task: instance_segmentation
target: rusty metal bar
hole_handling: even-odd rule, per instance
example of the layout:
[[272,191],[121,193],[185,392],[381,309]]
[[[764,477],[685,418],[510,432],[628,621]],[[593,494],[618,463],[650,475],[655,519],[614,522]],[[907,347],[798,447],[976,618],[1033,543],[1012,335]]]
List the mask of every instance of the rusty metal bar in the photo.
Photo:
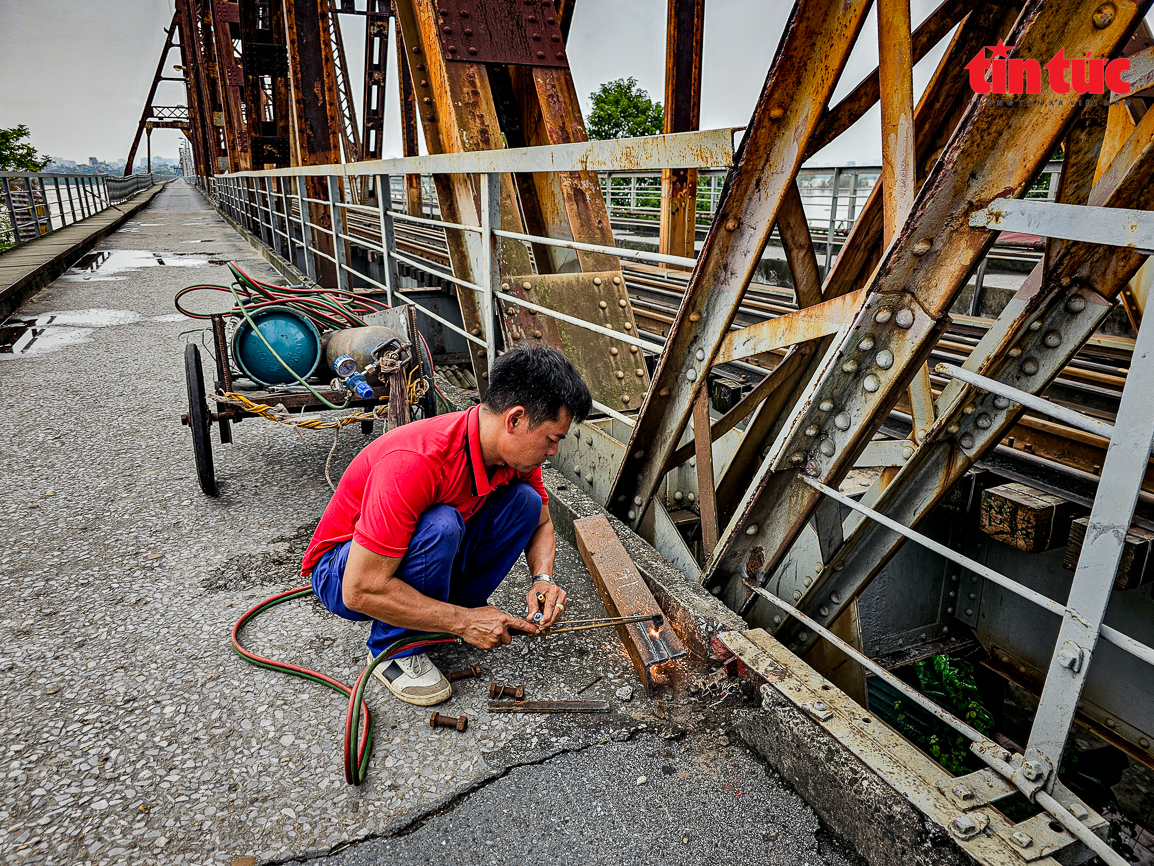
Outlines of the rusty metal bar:
[[694,404],[693,417],[693,436],[695,449],[702,546],[707,560],[717,544],[719,532],[712,449],[711,422],[709,409],[710,401],[708,388],[702,388],[699,392]]
[[[608,507],[623,518],[634,507],[636,529],[645,510],[630,503],[648,503],[659,485],[663,471],[689,419],[698,390],[705,385],[706,372],[729,328],[768,238],[781,203],[801,163],[802,152],[832,92],[868,9],[868,0],[839,3],[817,0],[795,6],[767,81],[728,178],[718,212],[695,269],[657,371],[612,488]],[[814,44],[823,46],[822,62],[812,63],[811,51]]]
[[[666,53],[664,123],[663,130],[666,134],[696,130],[700,123],[702,49],[705,14],[705,0],[668,0],[666,23]],[[697,202],[697,171],[690,169],[663,169],[660,207],[659,252],[664,254],[692,258],[695,250]]]
[[[610,616],[657,615],[662,611],[606,518],[599,514],[574,521],[574,527],[578,548],[591,574]],[[652,693],[651,667],[684,656],[687,651],[669,624],[657,631],[640,622],[617,626],[617,631],[648,694]]]

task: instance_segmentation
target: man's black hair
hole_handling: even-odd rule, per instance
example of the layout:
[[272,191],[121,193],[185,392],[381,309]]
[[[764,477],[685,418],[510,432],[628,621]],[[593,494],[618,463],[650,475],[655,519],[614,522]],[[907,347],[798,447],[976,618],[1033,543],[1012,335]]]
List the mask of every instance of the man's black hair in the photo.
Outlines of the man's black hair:
[[522,343],[499,357],[494,363],[490,374],[488,390],[482,405],[499,414],[514,406],[524,406],[531,426],[558,419],[562,406],[569,408],[575,423],[583,421],[590,412],[592,399],[589,389],[574,366],[562,352],[554,348]]

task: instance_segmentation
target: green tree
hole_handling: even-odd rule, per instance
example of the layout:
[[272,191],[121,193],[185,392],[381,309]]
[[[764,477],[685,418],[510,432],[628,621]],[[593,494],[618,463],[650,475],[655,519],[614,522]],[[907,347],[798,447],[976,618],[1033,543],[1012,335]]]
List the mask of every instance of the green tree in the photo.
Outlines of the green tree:
[[41,154],[29,143],[22,141],[30,136],[28,127],[22,124],[12,128],[0,128],[0,170],[38,172],[51,161],[50,157]]
[[647,91],[640,89],[634,77],[605,82],[591,97],[592,106],[587,125],[589,137],[600,140],[660,134],[663,130],[663,106],[650,99]]

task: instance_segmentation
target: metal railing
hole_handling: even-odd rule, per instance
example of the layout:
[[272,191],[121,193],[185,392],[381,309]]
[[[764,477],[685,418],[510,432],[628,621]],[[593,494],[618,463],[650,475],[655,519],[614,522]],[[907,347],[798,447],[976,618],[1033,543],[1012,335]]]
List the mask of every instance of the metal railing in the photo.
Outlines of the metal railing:
[[[624,171],[672,162],[671,167],[687,167],[685,153],[712,152],[685,145],[684,152],[676,150],[679,141],[704,142],[728,159],[733,142],[727,130],[636,139],[623,149],[610,142],[440,156],[448,164],[436,173],[476,175],[481,204],[479,224],[453,224],[433,216],[417,217],[386,207],[355,202],[352,192],[354,178],[375,178],[375,188],[394,190],[393,179],[405,174],[427,174],[431,157],[238,173],[198,179],[198,183],[227,214],[315,280],[319,258],[332,264],[338,288],[348,290],[358,286],[384,291],[391,306],[395,299],[414,304],[426,315],[473,344],[485,348],[489,365],[497,358],[497,326],[494,314],[501,299],[589,331],[659,355],[662,345],[517,298],[500,289],[499,239],[607,254],[626,259],[692,267],[694,259],[506,231],[496,223],[495,210],[501,173],[535,171],[537,161],[548,165],[550,171],[580,170],[599,154]],[[461,233],[481,240],[472,271],[479,281],[468,281],[398,251],[392,236],[395,221],[434,226],[449,233]],[[400,290],[396,267],[400,263],[475,293],[483,313],[481,334],[471,333]],[[632,426],[633,418],[595,401],[595,410]],[[308,195],[306,178],[324,179],[325,199]],[[356,267],[345,244],[363,251],[369,267]],[[318,239],[324,237],[326,250],[319,249]]]
[[122,178],[99,174],[0,172],[0,248],[22,243],[38,238],[64,226],[77,222],[125,200],[154,184],[153,174],[140,174]]

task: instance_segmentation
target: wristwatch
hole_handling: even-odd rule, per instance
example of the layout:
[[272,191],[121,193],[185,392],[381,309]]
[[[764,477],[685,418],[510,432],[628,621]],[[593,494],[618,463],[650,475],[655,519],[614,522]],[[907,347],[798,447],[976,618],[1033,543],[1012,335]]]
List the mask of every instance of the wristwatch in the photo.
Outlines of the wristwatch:
[[533,576],[531,582],[531,586],[537,582],[544,581],[553,584],[554,582],[551,575],[545,573],[541,573]]

